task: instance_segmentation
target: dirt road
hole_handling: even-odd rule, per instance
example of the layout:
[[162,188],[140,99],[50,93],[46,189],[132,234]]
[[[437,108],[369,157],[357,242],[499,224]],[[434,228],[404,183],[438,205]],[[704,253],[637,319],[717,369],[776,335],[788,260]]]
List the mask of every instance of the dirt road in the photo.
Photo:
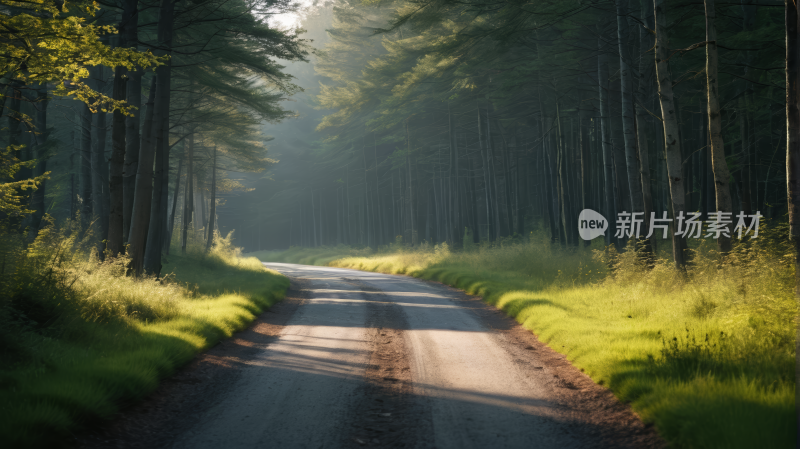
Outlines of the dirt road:
[[203,355],[144,404],[122,416],[112,428],[82,442],[84,447],[277,448],[402,447],[429,448],[518,448],[663,447],[663,441],[623,405],[513,321],[477,300],[447,286],[406,277],[322,267],[271,263],[266,266],[288,275],[293,281],[287,300],[275,307],[247,331]]

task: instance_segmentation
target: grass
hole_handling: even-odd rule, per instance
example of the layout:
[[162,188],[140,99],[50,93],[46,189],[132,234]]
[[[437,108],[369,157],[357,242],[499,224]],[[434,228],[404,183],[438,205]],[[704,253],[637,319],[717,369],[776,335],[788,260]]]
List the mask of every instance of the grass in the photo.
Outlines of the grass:
[[445,245],[403,249],[397,246],[368,255],[354,255],[346,248],[324,248],[316,258],[314,250],[295,248],[271,255],[270,261],[314,261],[332,266],[406,275],[438,281],[480,296],[515,319],[600,384],[608,386],[621,400],[628,402],[644,421],[653,423],[661,435],[675,447],[712,448],[793,447],[796,439],[794,323],[797,309],[793,294],[794,270],[787,241],[779,238],[779,230],[765,231],[763,225],[760,239],[740,245],[724,261],[710,248],[713,242],[696,242],[693,264],[685,275],[676,271],[666,259],[660,259],[649,269],[633,251],[622,252],[581,249],[564,250],[534,236],[527,242],[494,247],[484,244],[466,251],[451,252]]
[[194,355],[247,326],[259,313],[281,299],[289,280],[276,272],[265,269],[256,258],[241,258],[228,239],[217,238],[210,254],[204,255],[198,246],[184,256],[170,255],[162,271],[169,274],[160,280],[151,278],[136,281],[124,275],[124,260],[104,264],[80,251],[81,246],[72,233],[51,228],[34,245],[26,250],[4,282],[3,301],[0,306],[0,445],[7,447],[55,447],[67,445],[71,435],[82,428],[108,418],[125,405],[133,403],[154,390],[161,380],[192,359]]

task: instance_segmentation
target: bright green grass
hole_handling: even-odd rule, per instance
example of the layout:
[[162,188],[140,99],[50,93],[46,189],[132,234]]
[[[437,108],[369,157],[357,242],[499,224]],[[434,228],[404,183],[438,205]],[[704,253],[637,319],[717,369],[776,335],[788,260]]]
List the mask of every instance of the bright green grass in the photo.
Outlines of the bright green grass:
[[687,277],[678,274],[667,261],[661,259],[651,271],[644,268],[630,251],[613,259],[617,270],[610,276],[606,264],[586,250],[563,251],[535,238],[530,243],[453,253],[442,247],[388,252],[357,257],[349,256],[344,248],[324,248],[316,259],[313,250],[296,248],[271,255],[273,261],[328,261],[338,252],[343,256],[327,265],[407,275],[435,280],[483,297],[485,301],[505,311],[598,382],[607,386],[676,447],[715,448],[794,447],[795,441],[794,319],[796,308],[792,293],[793,267],[783,256],[783,246],[763,240],[750,247],[739,246],[731,258],[734,263],[720,266],[712,251],[700,250]]
[[233,252],[216,249],[209,255],[170,256],[162,272],[171,274],[164,283],[153,279],[137,281],[121,276],[122,264],[100,265],[89,263],[78,268],[71,266],[77,280],[63,298],[51,301],[29,297],[25,301],[40,301],[37,307],[26,306],[25,311],[32,324],[18,329],[11,339],[14,343],[13,351],[0,351],[0,429],[0,447],[63,447],[71,434],[87,424],[110,417],[124,405],[133,403],[154,390],[161,380],[192,359],[194,355],[247,326],[259,313],[281,299],[289,283],[283,275],[264,268],[256,258],[239,258]]

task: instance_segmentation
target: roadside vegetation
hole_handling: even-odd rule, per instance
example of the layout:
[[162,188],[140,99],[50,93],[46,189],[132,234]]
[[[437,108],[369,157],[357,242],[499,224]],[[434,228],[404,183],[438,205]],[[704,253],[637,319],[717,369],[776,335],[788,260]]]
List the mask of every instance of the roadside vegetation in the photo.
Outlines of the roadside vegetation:
[[0,443],[3,447],[54,447],[66,445],[77,430],[110,417],[122,407],[141,398],[154,390],[161,380],[192,359],[194,355],[247,326],[259,313],[281,299],[288,285],[288,279],[279,273],[266,269],[256,258],[242,258],[239,249],[231,246],[231,236],[223,238],[217,234],[209,252],[200,236],[190,239],[187,254],[166,257],[162,278],[124,276],[130,259],[122,257],[98,261],[92,236],[82,237],[74,222],[67,222],[64,227],[47,226],[30,246],[23,248],[24,236],[8,233],[3,235],[0,310]]
[[667,253],[649,264],[630,248],[622,253],[605,250],[598,238],[590,248],[563,249],[536,233],[525,241],[509,239],[499,245],[466,245],[463,251],[453,252],[445,244],[410,248],[395,244],[377,251],[340,246],[325,248],[292,248],[284,252],[260,253],[264,260],[316,264],[405,275],[442,282],[478,296],[510,315],[598,383],[607,386],[676,447],[707,448],[791,447],[795,441],[795,335],[794,264],[785,229],[765,229],[758,238],[738,245],[721,261],[713,241],[702,241],[691,251],[692,261],[685,274],[676,270]]

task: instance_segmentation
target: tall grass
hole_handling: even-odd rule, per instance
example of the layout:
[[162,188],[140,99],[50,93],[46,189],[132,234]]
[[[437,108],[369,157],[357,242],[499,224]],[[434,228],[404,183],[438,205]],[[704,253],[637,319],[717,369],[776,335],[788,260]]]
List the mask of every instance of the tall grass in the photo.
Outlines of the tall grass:
[[[622,253],[597,248],[563,249],[535,236],[523,243],[492,247],[485,243],[468,251],[452,252],[444,245],[380,252],[365,256],[344,255],[328,265],[412,276],[440,281],[479,296],[509,314],[599,383],[608,386],[676,447],[716,448],[789,447],[795,444],[794,322],[798,310],[793,296],[794,268],[784,229],[762,229],[760,238],[738,244],[729,256],[721,258],[710,241],[700,241],[692,251],[692,264],[685,273],[675,270],[670,261],[662,258],[648,265],[632,247]],[[274,255],[285,260],[302,251],[293,249]],[[303,250],[304,258],[312,257],[309,250]],[[333,249],[324,250],[329,259]]]
[[109,417],[123,405],[137,400],[155,389],[159,381],[190,360],[197,353],[246,326],[258,313],[280,299],[289,283],[283,275],[265,269],[256,258],[242,258],[238,249],[232,246],[230,237],[216,236],[211,250],[207,255],[201,245],[192,245],[186,255],[171,256],[165,262],[163,278],[133,279],[124,275],[127,260],[123,258],[101,263],[78,231],[69,224],[60,228],[49,226],[28,248],[13,235],[6,235],[3,248],[6,257],[1,280],[3,287],[0,305],[0,447],[53,447],[65,445],[66,438],[82,426]]

